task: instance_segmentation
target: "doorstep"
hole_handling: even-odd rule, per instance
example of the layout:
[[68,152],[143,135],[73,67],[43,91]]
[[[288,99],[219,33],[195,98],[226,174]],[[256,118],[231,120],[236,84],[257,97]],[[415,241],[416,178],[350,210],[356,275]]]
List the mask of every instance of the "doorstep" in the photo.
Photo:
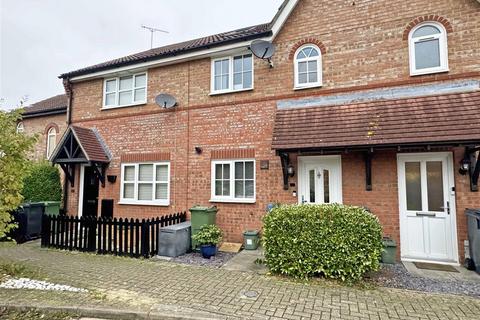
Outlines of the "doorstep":
[[264,260],[264,252],[262,247],[257,248],[259,249],[253,250],[243,250],[236,255],[231,259],[226,262],[221,268],[227,270],[234,271],[249,272],[259,274],[267,274],[267,267],[262,263],[257,263],[258,260]]
[[431,270],[417,268],[413,262],[406,261],[402,261],[402,263],[405,267],[409,273],[421,277],[435,279],[445,280],[468,281],[480,282],[480,275],[473,271],[467,270],[466,268],[459,266],[452,266],[459,272],[454,272]]

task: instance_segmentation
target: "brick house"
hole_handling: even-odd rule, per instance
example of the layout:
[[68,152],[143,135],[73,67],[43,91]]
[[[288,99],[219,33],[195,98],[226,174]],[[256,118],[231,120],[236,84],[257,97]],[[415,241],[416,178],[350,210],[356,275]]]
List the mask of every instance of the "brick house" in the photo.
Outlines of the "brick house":
[[[71,215],[112,215],[118,217],[149,217],[185,210],[195,204],[219,206],[217,221],[229,241],[240,241],[244,230],[259,227],[268,203],[322,203],[337,202],[368,207],[382,222],[385,234],[401,243],[401,259],[440,262],[456,264],[462,262],[467,231],[464,208],[480,207],[478,147],[480,143],[480,5],[476,0],[395,2],[387,1],[344,1],[286,0],[270,23],[250,27],[142,52],[61,75],[69,97],[69,128],[52,156],[54,162],[61,164],[69,179],[68,210]],[[272,42],[277,51],[269,61],[255,57],[250,50],[254,40]],[[155,99],[161,93],[175,97],[177,104],[169,109]]]
[[67,117],[66,119],[68,99],[64,93],[35,103],[24,108],[22,115],[22,120],[17,125],[17,131],[24,132],[28,135],[37,135],[38,139],[30,158],[37,161],[46,160],[51,156],[58,142],[67,128]]

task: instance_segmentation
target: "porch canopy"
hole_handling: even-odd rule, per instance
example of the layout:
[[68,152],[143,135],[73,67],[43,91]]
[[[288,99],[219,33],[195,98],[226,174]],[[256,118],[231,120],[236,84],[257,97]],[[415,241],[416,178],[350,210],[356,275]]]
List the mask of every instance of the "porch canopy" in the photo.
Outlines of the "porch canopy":
[[[398,150],[423,147],[427,149],[445,146],[462,146],[466,148],[465,159],[469,161],[472,190],[476,188],[480,167],[480,163],[474,156],[480,144],[480,91],[478,87],[470,92],[436,95],[398,99],[386,99],[364,102],[351,101],[347,104],[328,105],[296,104],[293,100],[286,105],[278,105],[276,114],[272,146],[282,158],[282,166],[288,165],[288,156],[289,152],[310,153],[330,153],[354,150],[365,152],[367,179],[369,180],[371,157],[374,150],[394,148]],[[367,191],[370,184],[367,180]],[[316,101],[322,101],[320,96]]]
[[77,126],[70,126],[65,133],[60,142],[55,149],[50,159],[52,163],[59,164],[65,173],[66,177],[72,186],[74,185],[75,171],[75,167],[80,164],[87,164],[93,167],[103,186],[105,183],[105,170],[110,160],[108,150],[96,129],[85,128]]

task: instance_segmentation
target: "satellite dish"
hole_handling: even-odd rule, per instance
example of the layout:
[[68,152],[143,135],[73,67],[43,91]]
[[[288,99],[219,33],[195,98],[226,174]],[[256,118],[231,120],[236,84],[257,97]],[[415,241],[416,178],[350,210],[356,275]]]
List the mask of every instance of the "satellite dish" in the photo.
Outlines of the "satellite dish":
[[268,60],[270,67],[273,67],[271,60],[275,52],[275,46],[271,43],[267,41],[261,40],[256,40],[251,43],[250,48],[252,52],[257,58],[264,59]]
[[175,106],[176,106],[177,103],[175,98],[171,95],[167,94],[160,94],[156,96],[155,101],[157,104],[158,105],[163,108],[171,108]]

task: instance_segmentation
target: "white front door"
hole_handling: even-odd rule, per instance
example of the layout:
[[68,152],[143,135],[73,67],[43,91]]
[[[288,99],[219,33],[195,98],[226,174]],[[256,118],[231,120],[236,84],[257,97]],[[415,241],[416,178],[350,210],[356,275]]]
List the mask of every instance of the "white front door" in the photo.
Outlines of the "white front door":
[[456,221],[453,167],[452,153],[423,153],[419,154],[398,154],[398,176],[400,216],[401,251],[402,259],[409,260],[454,263],[458,262],[458,254],[456,238]]
[[306,156],[304,157],[299,157],[299,168],[298,170],[299,184],[298,203],[305,203],[322,204],[325,203],[342,203],[342,189],[341,166],[341,156]]

